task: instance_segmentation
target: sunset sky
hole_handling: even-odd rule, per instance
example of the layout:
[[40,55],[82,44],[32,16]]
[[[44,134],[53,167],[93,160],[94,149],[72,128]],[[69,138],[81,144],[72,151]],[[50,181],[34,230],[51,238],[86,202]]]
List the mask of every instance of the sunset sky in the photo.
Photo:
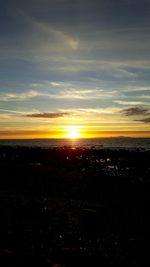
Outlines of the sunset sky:
[[[19,138],[70,137],[84,137],[119,136],[150,137],[150,0],[20,0],[0,0],[0,138]],[[78,133],[74,135],[74,129]]]

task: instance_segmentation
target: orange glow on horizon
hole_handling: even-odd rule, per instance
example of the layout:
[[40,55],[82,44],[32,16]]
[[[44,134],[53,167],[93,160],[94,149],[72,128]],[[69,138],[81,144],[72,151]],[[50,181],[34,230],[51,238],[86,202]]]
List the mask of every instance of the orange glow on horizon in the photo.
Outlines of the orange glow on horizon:
[[146,138],[150,138],[150,131],[107,131],[92,129],[89,130],[88,127],[80,126],[71,125],[67,126],[63,126],[51,129],[51,131],[50,131],[46,129],[42,131],[43,130],[12,130],[0,131],[0,139],[46,139],[50,138],[55,139],[77,139],[96,138],[103,138],[116,137],[114,138],[121,137]]

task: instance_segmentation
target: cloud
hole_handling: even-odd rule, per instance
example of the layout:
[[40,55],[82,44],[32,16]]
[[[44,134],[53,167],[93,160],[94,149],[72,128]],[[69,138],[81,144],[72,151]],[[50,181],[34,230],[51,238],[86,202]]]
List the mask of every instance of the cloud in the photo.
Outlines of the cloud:
[[10,113],[14,114],[12,113],[17,114],[26,114],[27,112],[17,110],[3,109],[0,108],[0,112],[4,113],[7,112],[5,113],[9,113],[12,114]]
[[[50,82],[50,85],[54,87],[67,87],[70,86],[68,87],[72,86],[72,83],[60,82]],[[49,81],[48,84],[46,85],[49,85]]]
[[[13,92],[11,93],[3,93],[5,92],[0,93],[0,101],[5,102],[25,101],[30,100],[35,98],[61,100],[76,100],[80,99],[83,100],[104,99],[108,99],[115,98],[118,93],[116,90],[106,91],[102,89],[97,87],[93,88],[88,88],[77,86],[77,88],[75,87],[70,87],[68,82],[66,86],[65,83],[49,83],[51,84],[38,85],[34,85],[35,89],[37,87],[38,90],[31,90],[26,92],[20,93]],[[53,87],[57,87],[58,90],[53,91]]]
[[141,107],[132,107],[130,108],[125,109],[121,112],[127,116],[135,116],[144,115],[148,115],[149,114],[149,110],[147,108]]
[[64,32],[64,31],[53,29],[55,28],[50,28],[50,26],[48,25],[43,25],[44,28],[46,33],[49,34],[50,38],[52,35],[53,40],[60,45],[60,43],[64,46],[66,46],[67,48],[67,46],[73,50],[77,50],[79,45],[79,41],[70,35]]
[[150,91],[150,87],[148,86],[143,86],[136,84],[138,85],[135,85],[131,86],[133,85],[128,86],[125,88],[124,88],[123,92],[137,92],[135,93],[139,92],[139,93],[143,92],[141,93],[145,92]]
[[119,100],[115,100],[114,103],[116,103],[120,105],[150,105],[150,103],[146,102],[138,101],[129,101]]
[[115,69],[114,73],[113,74],[114,77],[119,78],[133,78],[137,77],[137,73],[134,73],[125,69]]
[[61,84],[58,82],[53,82],[49,83],[53,86],[57,86],[56,87],[58,86],[58,88]]
[[41,93],[40,93],[36,91],[30,90],[30,91],[22,93],[1,93],[0,96],[0,101],[6,101],[4,102],[13,101],[23,101],[31,99],[36,97],[41,96]]
[[146,118],[139,120],[135,120],[138,121],[145,123],[150,123],[150,117]]
[[[150,115],[150,110],[144,107],[130,107],[132,108],[123,109],[122,112],[125,116],[130,116],[134,118],[134,122],[135,121],[146,123],[150,123],[150,117],[146,117]],[[139,117],[138,119],[136,118]]]
[[100,99],[107,99],[115,97],[117,93],[115,90],[111,91],[105,91],[102,89],[92,88],[87,89],[77,88],[79,89],[74,88],[70,88],[70,89],[65,90],[61,93],[56,96],[57,98],[70,99],[81,99],[85,100]]
[[55,113],[37,113],[29,114],[25,115],[28,117],[35,118],[49,118],[49,119],[53,118],[57,118],[67,116],[71,114],[68,112],[57,112]]
[[[32,25],[32,31],[30,31],[28,37],[28,41],[30,45],[30,47],[32,43],[37,48],[39,47],[40,49],[43,48],[47,50],[47,52],[51,49],[58,49],[63,51],[66,49],[77,50],[79,46],[79,39],[71,33],[61,27],[56,27],[52,26],[52,24],[45,22],[40,21],[28,15],[21,11],[23,15],[25,20],[31,25]],[[39,34],[41,38],[39,39]]]

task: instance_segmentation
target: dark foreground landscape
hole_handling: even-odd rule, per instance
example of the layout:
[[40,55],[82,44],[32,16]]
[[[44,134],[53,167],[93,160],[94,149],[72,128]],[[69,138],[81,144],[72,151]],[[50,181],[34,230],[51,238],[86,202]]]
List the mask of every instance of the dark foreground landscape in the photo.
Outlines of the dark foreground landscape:
[[149,262],[150,235],[150,151],[141,151],[115,150],[103,149],[99,150],[78,148],[74,149],[68,147],[51,149],[14,147],[0,147],[0,245],[0,266],[43,266],[55,267],[100,266],[112,265],[117,266],[142,266]]

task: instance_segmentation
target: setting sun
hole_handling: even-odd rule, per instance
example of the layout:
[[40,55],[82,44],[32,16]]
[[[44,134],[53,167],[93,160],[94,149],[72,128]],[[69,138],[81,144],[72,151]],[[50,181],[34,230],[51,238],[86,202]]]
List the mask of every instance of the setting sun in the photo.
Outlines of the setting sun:
[[81,138],[80,128],[82,127],[79,126],[67,126],[65,130],[66,130],[66,134],[65,137],[68,138],[72,139]]

